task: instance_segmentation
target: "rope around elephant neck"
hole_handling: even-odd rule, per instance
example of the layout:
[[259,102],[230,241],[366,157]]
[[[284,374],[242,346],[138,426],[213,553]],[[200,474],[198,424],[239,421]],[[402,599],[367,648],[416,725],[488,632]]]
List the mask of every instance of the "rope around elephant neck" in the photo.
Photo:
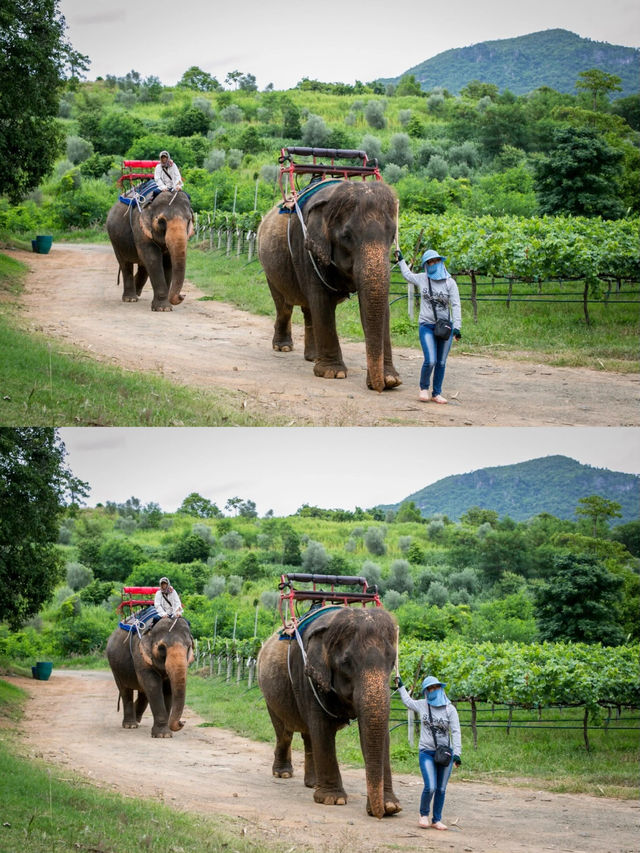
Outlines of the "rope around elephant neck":
[[[316,700],[324,712],[329,716],[335,719],[341,719],[339,717],[328,710],[321,700],[311,677],[307,673],[307,678],[312,691]],[[307,665],[307,658],[297,626],[294,623],[294,630],[297,642],[300,648],[302,658],[305,669]],[[291,643],[289,643],[287,662],[288,672],[291,683],[293,684],[290,662],[291,650]]]

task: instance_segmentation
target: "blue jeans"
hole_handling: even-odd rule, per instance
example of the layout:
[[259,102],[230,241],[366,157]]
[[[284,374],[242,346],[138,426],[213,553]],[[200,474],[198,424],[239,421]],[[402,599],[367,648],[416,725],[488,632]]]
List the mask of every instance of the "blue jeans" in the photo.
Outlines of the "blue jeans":
[[433,759],[435,751],[419,750],[419,764],[425,786],[421,796],[420,807],[420,815],[428,817],[432,798],[433,798],[433,822],[441,820],[447,784],[452,771],[453,759],[448,766],[436,765]]
[[424,362],[422,366],[420,378],[420,390],[428,390],[432,373],[433,371],[433,395],[441,395],[447,357],[452,344],[453,333],[445,340],[436,338],[433,333],[434,325],[421,323],[419,327],[419,336],[424,356]]

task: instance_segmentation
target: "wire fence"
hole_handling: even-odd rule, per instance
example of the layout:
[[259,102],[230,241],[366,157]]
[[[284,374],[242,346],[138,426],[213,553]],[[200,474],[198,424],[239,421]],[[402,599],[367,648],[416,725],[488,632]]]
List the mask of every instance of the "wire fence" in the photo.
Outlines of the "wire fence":
[[[474,322],[477,322],[480,303],[505,303],[507,308],[518,303],[582,304],[585,321],[590,324],[589,305],[615,306],[632,304],[640,307],[640,282],[634,279],[610,278],[601,278],[601,293],[595,293],[588,283],[581,279],[542,279],[534,281],[507,276],[494,275],[486,281],[479,271],[471,270],[456,275],[461,301],[469,301],[472,306]],[[212,213],[196,213],[194,217],[195,242],[203,249],[223,253],[226,258],[238,260],[242,259],[248,264],[257,261],[257,231],[227,224],[216,226]],[[413,321],[418,306],[419,294],[412,284],[406,283],[397,270],[393,268],[391,278],[390,305],[406,299],[408,318]],[[574,289],[581,284],[581,289]]]

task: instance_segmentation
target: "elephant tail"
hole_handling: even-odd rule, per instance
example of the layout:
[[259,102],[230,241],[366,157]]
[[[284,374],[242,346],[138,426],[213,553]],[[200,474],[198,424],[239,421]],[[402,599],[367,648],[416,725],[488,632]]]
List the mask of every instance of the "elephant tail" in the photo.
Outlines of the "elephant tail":
[[120,285],[121,267],[119,266],[118,268],[118,272],[116,286],[119,287]]
[[121,695],[122,694],[118,693],[117,711],[118,713],[120,709],[120,707]]

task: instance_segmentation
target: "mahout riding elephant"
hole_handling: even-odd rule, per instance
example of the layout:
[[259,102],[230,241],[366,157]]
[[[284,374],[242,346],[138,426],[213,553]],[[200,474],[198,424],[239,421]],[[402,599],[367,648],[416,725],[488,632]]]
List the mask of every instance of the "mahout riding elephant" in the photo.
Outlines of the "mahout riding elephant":
[[293,774],[291,759],[291,743],[294,731],[301,732],[305,750],[304,782],[307,787],[314,787],[314,802],[330,805],[343,805],[347,800],[336,756],[335,733],[354,719],[358,720],[361,747],[365,764],[368,813],[378,818],[401,811],[399,801],[393,791],[389,755],[390,674],[396,657],[396,625],[390,614],[381,608],[354,608],[342,606],[323,608],[301,634],[302,649],[296,638],[281,638],[279,631],[266,641],[258,657],[258,679],[276,734],[276,744],[272,768],[273,776],[287,778]]
[[354,182],[345,180],[332,182],[314,192],[301,209],[302,224],[296,212],[281,213],[278,205],[266,214],[258,230],[258,252],[276,307],[275,329],[272,343],[274,350],[286,352],[292,350],[291,321],[293,306],[301,306],[305,324],[304,358],[314,362],[314,375],[325,378],[345,378],[347,374],[336,330],[335,311],[338,304],[353,294],[358,294],[361,321],[365,337],[368,386],[379,392],[402,383],[392,361],[389,321],[390,248],[395,236],[397,204],[393,190],[382,182]]
[[[148,703],[150,705],[154,720],[151,733],[152,737],[172,737],[172,733],[180,730],[184,724],[180,718],[184,708],[188,665],[193,659],[193,640],[188,622],[182,617],[175,618],[167,617],[161,619],[141,637],[134,630],[128,631],[119,627],[111,635],[107,644],[106,653],[123,705],[123,728],[137,728]],[[134,704],[134,691],[139,691]]]
[[[183,191],[161,193],[139,210],[136,204],[129,205],[119,201],[114,204],[107,217],[106,227],[123,277],[123,302],[137,302],[147,278],[150,278],[154,294],[151,306],[153,311],[171,311],[173,305],[179,305],[185,297],[181,293],[185,277],[187,242],[193,231],[193,213],[188,195]],[[134,278],[133,265],[137,263],[137,271]]]

